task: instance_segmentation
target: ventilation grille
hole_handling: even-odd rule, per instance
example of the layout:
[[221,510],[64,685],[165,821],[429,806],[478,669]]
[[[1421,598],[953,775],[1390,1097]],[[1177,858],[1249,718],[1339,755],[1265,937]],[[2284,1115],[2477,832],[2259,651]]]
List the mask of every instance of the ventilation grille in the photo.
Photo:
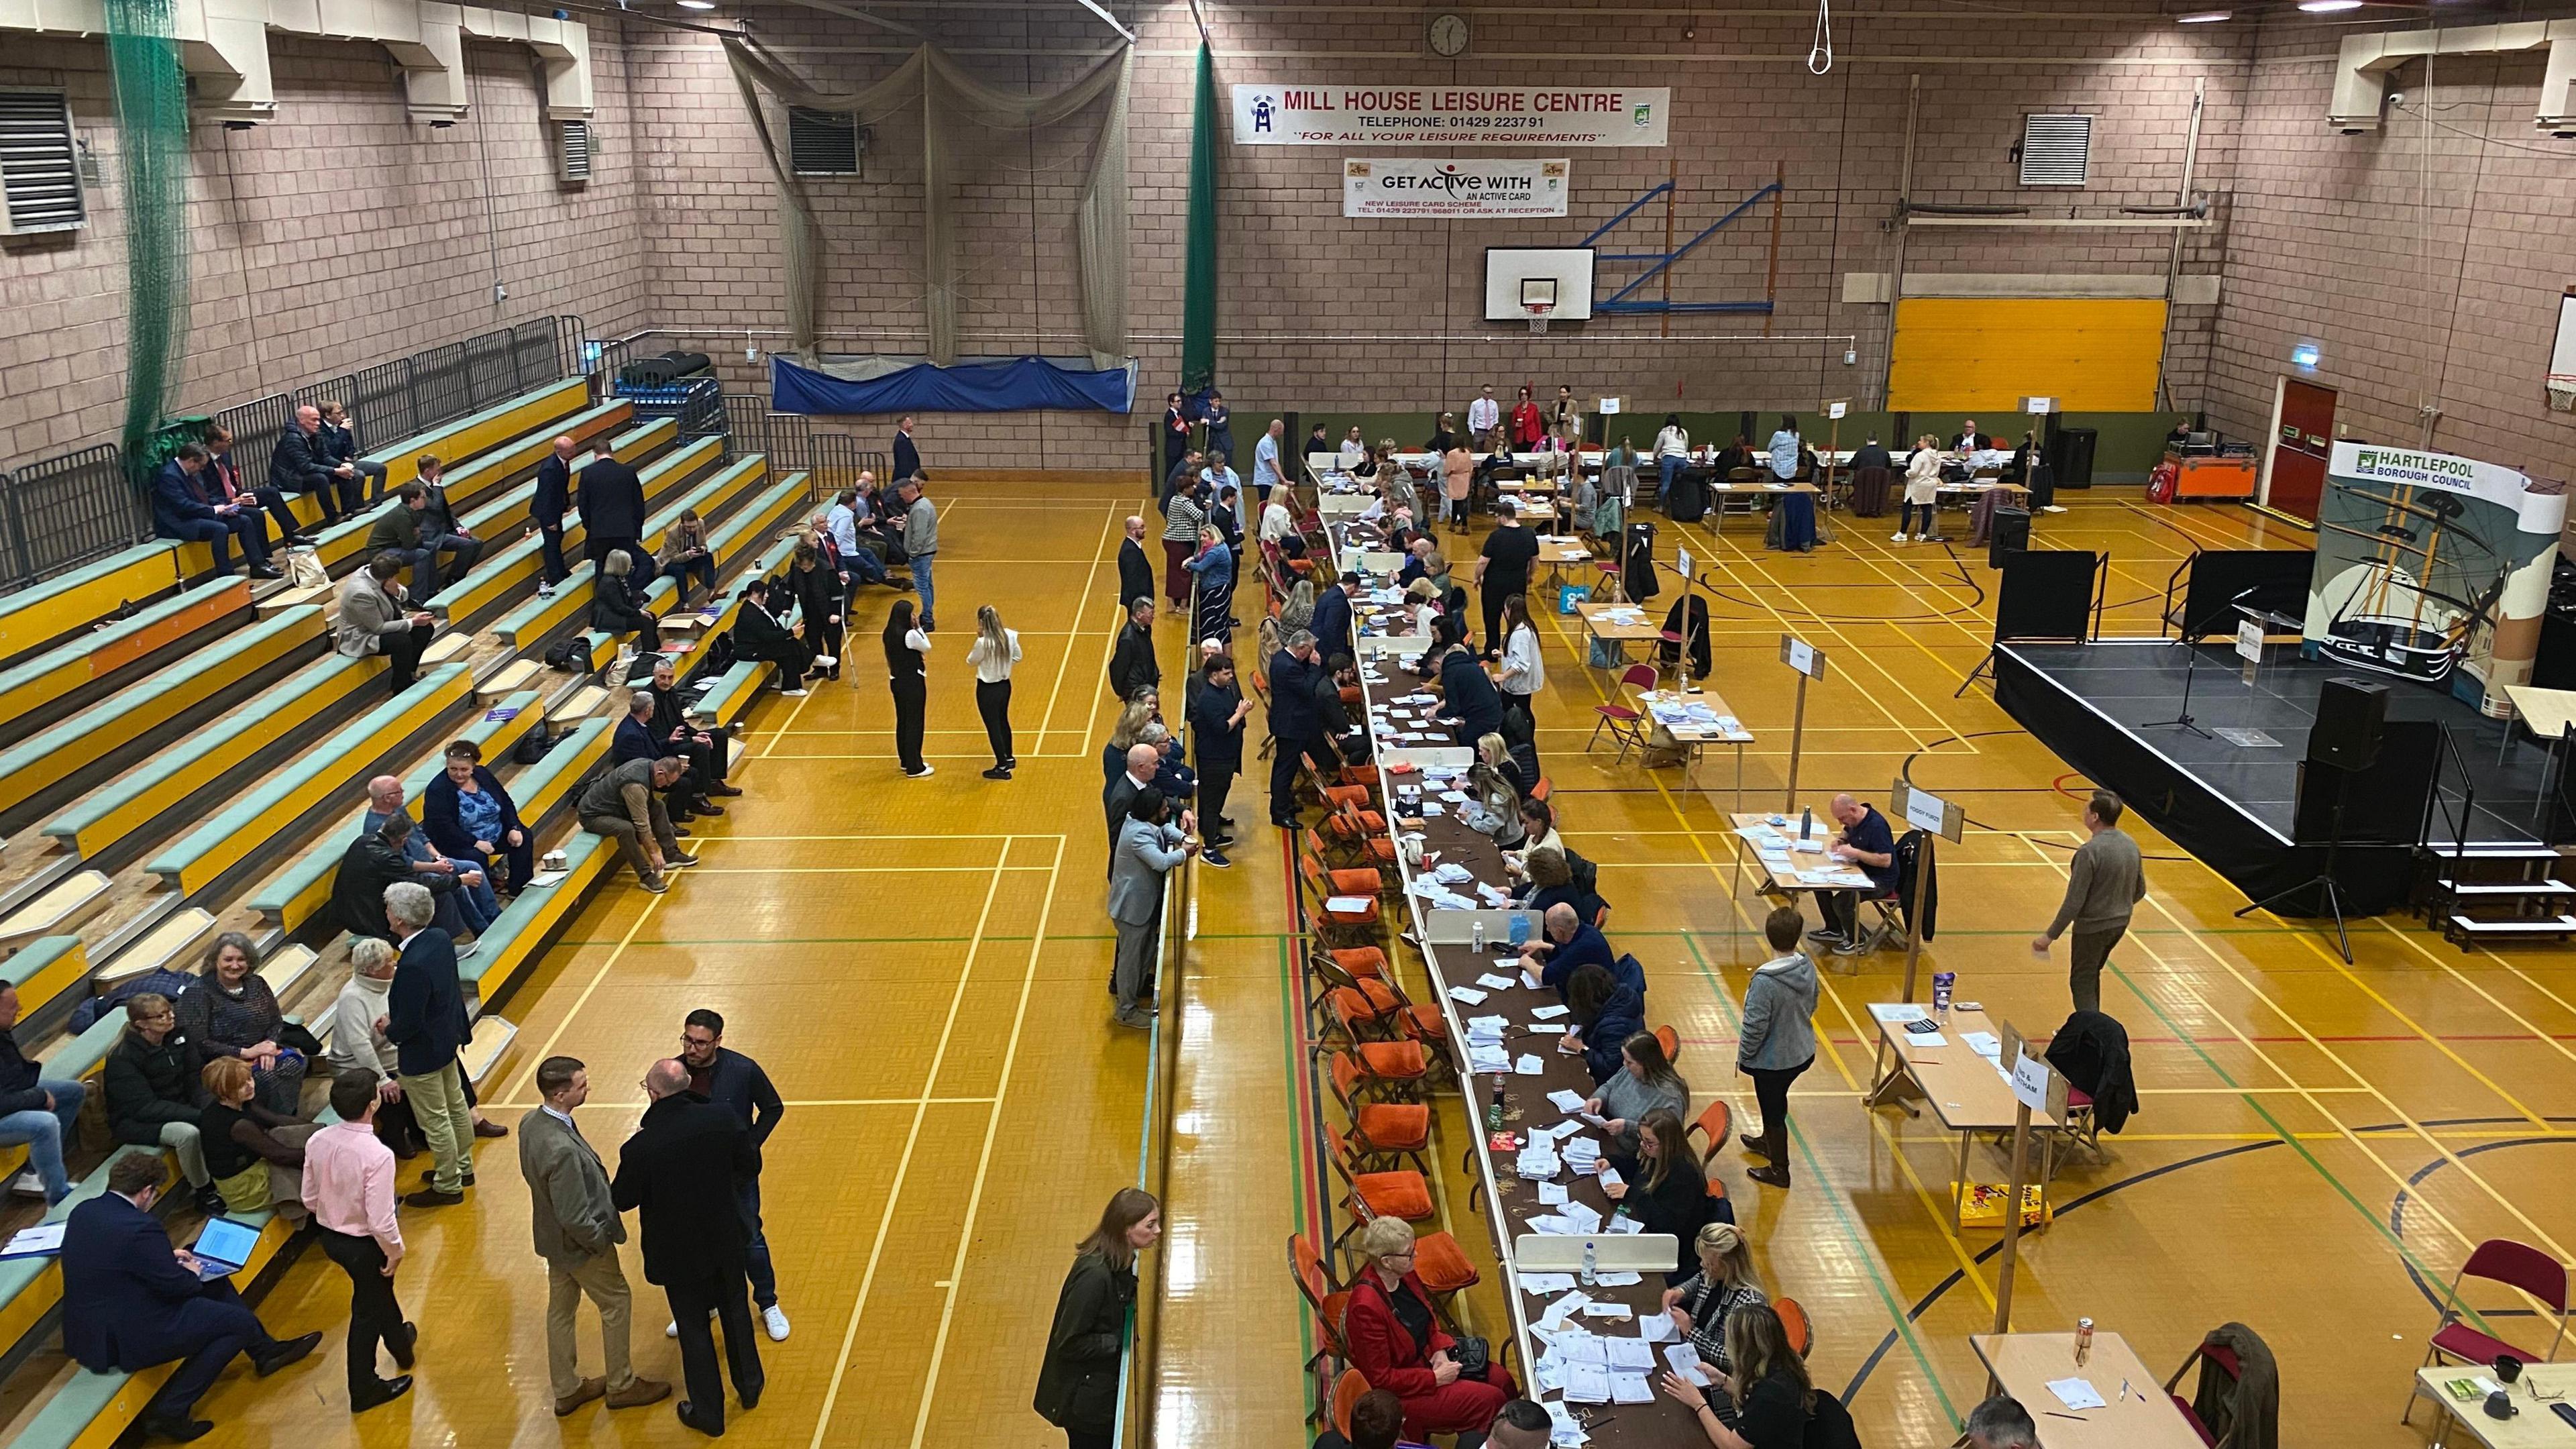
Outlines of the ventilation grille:
[[2021,151],[2020,184],[2026,187],[2052,186],[2081,187],[2087,184],[2089,168],[2089,145],[2093,117],[2081,114],[2027,114]]
[[559,178],[565,182],[584,183],[592,176],[592,146],[588,120],[568,119],[558,123]]
[[17,235],[77,229],[87,223],[78,159],[66,95],[60,91],[0,90],[0,188],[5,188],[6,234]]
[[859,131],[853,114],[792,107],[788,111],[791,167],[794,174],[820,176],[853,176],[859,174]]

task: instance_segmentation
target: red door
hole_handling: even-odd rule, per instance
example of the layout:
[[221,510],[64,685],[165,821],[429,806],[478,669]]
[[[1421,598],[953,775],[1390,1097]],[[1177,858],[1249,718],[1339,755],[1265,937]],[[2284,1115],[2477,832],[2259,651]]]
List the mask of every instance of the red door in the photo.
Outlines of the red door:
[[2333,389],[2284,378],[2278,432],[2271,442],[2271,464],[2265,502],[2272,508],[2314,524],[2330,457],[2337,394]]

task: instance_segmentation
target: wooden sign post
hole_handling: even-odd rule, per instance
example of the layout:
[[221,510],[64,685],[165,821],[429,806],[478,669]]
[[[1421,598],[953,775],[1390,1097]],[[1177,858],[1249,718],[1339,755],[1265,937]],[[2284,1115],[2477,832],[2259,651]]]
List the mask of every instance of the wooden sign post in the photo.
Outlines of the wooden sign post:
[[1676,568],[1685,586],[1678,617],[1680,622],[1679,641],[1676,646],[1678,675],[1684,695],[1703,692],[1700,684],[1694,681],[1690,668],[1690,635],[1692,627],[1692,611],[1690,607],[1695,587],[1695,560],[1686,546],[1677,547]]
[[1913,892],[1907,907],[1908,939],[1901,1000],[1910,1004],[1915,998],[1928,887],[1935,870],[1935,839],[1960,843],[1965,828],[1962,808],[1898,778],[1892,782],[1890,797],[1891,809],[1911,826],[1926,833],[1917,861]]
[[1808,686],[1811,680],[1820,680],[1825,674],[1825,655],[1823,651],[1788,633],[1781,636],[1780,659],[1798,673],[1798,681],[1784,812],[1793,814],[1799,810],[1797,784],[1802,752],[1804,715]]
[[1848,412],[1848,399],[1827,402],[1823,408],[1832,424],[1829,443],[1821,464],[1822,473],[1818,481],[1820,499],[1830,497],[1836,470],[1835,458],[1839,451],[1839,424]]
[[1996,1292],[1996,1311],[1993,1333],[2009,1333],[2013,1291],[2027,1179],[2030,1126],[2033,1110],[2046,1111],[2054,1121],[2064,1121],[2069,1083],[2043,1059],[2026,1056],[2020,1034],[2004,1026],[2004,1056],[2012,1061],[2011,1080],[2017,1102],[2009,1182]]

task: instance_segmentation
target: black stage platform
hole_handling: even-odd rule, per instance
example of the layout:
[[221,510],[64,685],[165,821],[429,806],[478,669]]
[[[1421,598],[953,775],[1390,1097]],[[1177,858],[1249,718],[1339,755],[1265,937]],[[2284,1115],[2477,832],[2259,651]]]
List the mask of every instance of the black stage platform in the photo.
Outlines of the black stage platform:
[[[2017,720],[2093,780],[2118,792],[2162,831],[2257,900],[2306,880],[2323,870],[2335,773],[2321,769],[2303,812],[2299,795],[2307,738],[2322,680],[2335,676],[2380,677],[2291,655],[2265,664],[2249,687],[2230,643],[2201,645],[2190,710],[2214,740],[2156,722],[2179,713],[2188,658],[2186,647],[2168,638],[2068,643],[2008,643],[1996,645],[1996,699]],[[2345,808],[2344,844],[2337,872],[2358,915],[2386,909],[2402,900],[2439,748],[2436,725],[2446,729],[2459,758],[2441,777],[2450,810],[2460,810],[2462,763],[2475,796],[2467,838],[2472,845],[2537,846],[2548,828],[2538,816],[2546,751],[2526,735],[2507,745],[2505,726],[2440,691],[2389,679],[2388,728],[2379,766],[2354,776]],[[2447,845],[2457,834],[2436,809],[2431,835]],[[2229,737],[2220,731],[2255,731],[2277,743]]]

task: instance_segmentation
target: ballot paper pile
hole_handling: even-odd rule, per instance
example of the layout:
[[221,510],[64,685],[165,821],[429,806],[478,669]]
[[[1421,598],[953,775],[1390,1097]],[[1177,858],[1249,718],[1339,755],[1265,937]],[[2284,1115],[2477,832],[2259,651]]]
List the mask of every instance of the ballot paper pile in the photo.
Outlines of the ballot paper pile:
[[1572,1406],[1650,1404],[1654,1399],[1652,1376],[1659,1365],[1699,1383],[1708,1379],[1694,1348],[1683,1340],[1669,1313],[1637,1315],[1628,1305],[1593,1301],[1585,1292],[1564,1288],[1565,1275],[1523,1274],[1522,1288],[1533,1294],[1559,1293],[1531,1326],[1531,1335],[1543,1346],[1532,1368],[1532,1390],[1552,1418],[1551,1444],[1571,1446],[1587,1443],[1588,1437]]
[[1753,847],[1765,868],[1776,877],[1793,878],[1804,886],[1867,889],[1874,884],[1866,873],[1837,859],[1822,849],[1828,834],[1821,829],[1804,840],[1797,839],[1795,829],[1759,824],[1738,829],[1737,835]]
[[1736,716],[1719,713],[1705,702],[1658,700],[1649,703],[1648,708],[1653,718],[1668,731],[1680,735],[1714,734],[1720,736],[1733,736],[1744,732]]

